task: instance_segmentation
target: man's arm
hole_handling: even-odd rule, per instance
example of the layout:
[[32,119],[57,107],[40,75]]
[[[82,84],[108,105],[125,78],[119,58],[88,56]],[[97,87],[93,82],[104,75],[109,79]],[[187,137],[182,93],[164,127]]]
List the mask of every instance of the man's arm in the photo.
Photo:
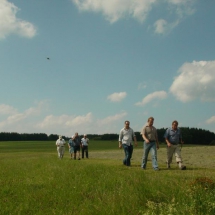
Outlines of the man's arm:
[[143,135],[142,133],[142,137],[145,142],[148,143],[149,141],[144,133]]
[[145,129],[143,129],[142,133],[142,137],[145,142],[148,143],[150,142],[148,138],[146,137],[145,133]]
[[59,144],[59,140],[56,141],[56,146],[57,146],[61,145]]
[[169,129],[167,129],[164,135],[164,137],[168,147],[171,147],[171,143],[169,142],[168,137]]
[[122,131],[120,131],[119,138],[119,147],[121,150],[122,146]]

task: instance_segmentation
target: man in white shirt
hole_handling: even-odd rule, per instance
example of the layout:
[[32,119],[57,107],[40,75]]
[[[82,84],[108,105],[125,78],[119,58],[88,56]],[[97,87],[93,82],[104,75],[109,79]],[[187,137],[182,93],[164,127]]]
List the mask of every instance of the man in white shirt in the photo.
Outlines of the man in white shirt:
[[88,149],[89,139],[88,139],[86,134],[83,135],[85,136],[81,139],[82,147],[82,160],[84,157],[84,151],[86,154],[86,158],[88,158]]
[[123,147],[125,153],[125,157],[123,161],[123,164],[127,166],[130,166],[130,160],[132,156],[133,150],[133,140],[134,138],[135,146],[137,146],[137,143],[136,136],[132,128],[129,127],[130,123],[129,121],[125,121],[125,125],[123,129],[120,130],[119,139],[119,148],[121,148]]
[[56,142],[57,149],[58,155],[59,158],[62,159],[64,155],[65,147],[66,142],[65,141],[62,137],[63,136],[59,136],[59,138]]

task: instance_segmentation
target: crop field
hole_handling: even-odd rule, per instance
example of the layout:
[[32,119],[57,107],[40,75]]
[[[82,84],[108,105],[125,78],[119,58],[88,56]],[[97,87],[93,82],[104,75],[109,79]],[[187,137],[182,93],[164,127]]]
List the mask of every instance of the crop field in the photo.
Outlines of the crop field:
[[206,146],[184,145],[182,149],[182,157],[188,170],[183,171],[178,169],[175,162],[171,165],[171,169],[167,170],[165,162],[166,150],[164,143],[158,151],[158,160],[160,171],[156,172],[152,170],[150,154],[146,171],[140,168],[142,156],[142,142],[135,148],[131,162],[131,167],[122,166],[122,160],[124,156],[124,151],[118,148],[118,141],[91,141],[89,147],[89,159],[71,160],[67,146],[64,157],[61,161],[57,157],[57,153],[54,141],[46,142],[38,141],[24,142],[0,142],[0,214],[9,215],[43,215],[49,214],[66,215],[119,215],[117,214],[126,215],[180,215],[199,215],[197,214],[211,215],[215,214],[215,146]]

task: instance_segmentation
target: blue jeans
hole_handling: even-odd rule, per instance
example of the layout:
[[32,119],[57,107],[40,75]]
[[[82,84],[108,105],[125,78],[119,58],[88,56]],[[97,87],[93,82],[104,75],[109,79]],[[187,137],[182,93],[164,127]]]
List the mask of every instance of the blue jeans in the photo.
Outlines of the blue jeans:
[[144,140],[143,147],[143,158],[141,167],[145,169],[147,164],[148,156],[148,155],[151,150],[152,161],[152,165],[154,169],[158,169],[157,156],[156,142],[154,142],[146,143]]
[[125,158],[123,160],[123,164],[127,166],[130,166],[131,165],[130,160],[132,156],[133,150],[133,145],[127,146],[129,145],[123,144],[122,144],[125,154]]

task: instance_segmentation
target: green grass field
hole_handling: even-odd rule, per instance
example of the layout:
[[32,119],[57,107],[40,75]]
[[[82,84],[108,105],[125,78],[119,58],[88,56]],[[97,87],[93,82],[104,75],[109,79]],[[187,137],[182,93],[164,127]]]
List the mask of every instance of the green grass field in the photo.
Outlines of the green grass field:
[[140,215],[159,215],[190,214],[194,215],[203,214],[211,215],[215,213],[215,146],[184,146],[182,149],[182,157],[188,169],[184,171],[179,170],[174,162],[171,169],[167,170],[165,164],[165,159],[166,153],[164,144],[158,151],[158,159],[160,171],[156,172],[151,169],[150,155],[147,168],[144,172],[140,167],[142,155],[142,143],[135,149],[131,160],[132,166],[126,167],[122,165],[122,160],[124,156],[123,150],[118,149],[118,142],[100,141],[91,141],[89,148],[89,159],[75,160],[71,160],[67,147],[63,160],[58,160],[55,142],[24,142],[0,142],[0,210],[0,214],[11,215],[49,214],[72,215],[80,214],[91,215],[129,214]]

